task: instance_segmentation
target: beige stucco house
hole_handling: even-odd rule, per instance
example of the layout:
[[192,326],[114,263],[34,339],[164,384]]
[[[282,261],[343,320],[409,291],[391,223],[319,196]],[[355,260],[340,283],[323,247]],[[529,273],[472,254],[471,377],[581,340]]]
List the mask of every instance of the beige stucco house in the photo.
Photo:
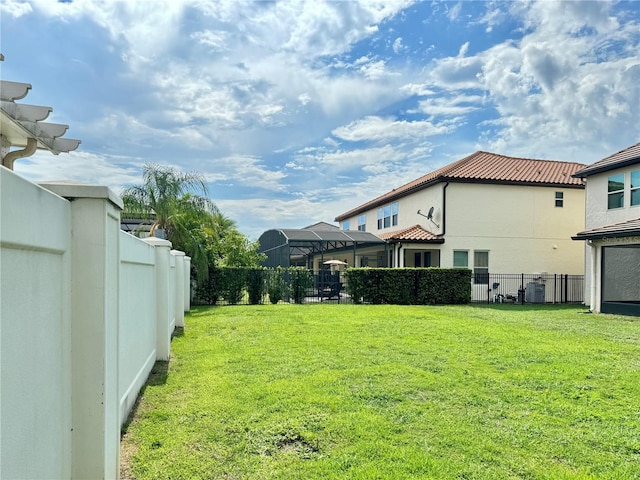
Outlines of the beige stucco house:
[[344,257],[350,265],[363,266],[420,267],[467,267],[473,269],[476,283],[486,283],[486,273],[552,273],[582,275],[584,271],[584,247],[570,238],[584,227],[584,181],[573,174],[586,167],[579,163],[518,158],[480,151],[405,184],[336,217],[342,229],[370,232],[387,242],[385,248],[374,246],[366,250],[360,249],[355,257]]
[[630,314],[640,316],[640,142],[576,172],[574,176],[580,179],[586,179],[586,205],[585,228],[575,234],[574,239],[587,241],[586,263],[585,302],[595,312]]

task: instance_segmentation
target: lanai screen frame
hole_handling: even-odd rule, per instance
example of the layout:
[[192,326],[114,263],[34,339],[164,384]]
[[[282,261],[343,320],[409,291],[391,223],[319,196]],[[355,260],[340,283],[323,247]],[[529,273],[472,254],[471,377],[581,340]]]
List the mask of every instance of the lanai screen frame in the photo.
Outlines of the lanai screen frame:
[[297,229],[273,229],[265,232],[259,237],[260,253],[267,254],[267,259],[263,262],[263,266],[274,268],[278,266],[285,268],[291,267],[291,258],[305,258],[308,267],[314,255],[319,254],[323,257],[327,253],[353,249],[355,255],[358,249],[384,245],[385,259],[389,243],[368,232],[346,230],[319,230]]

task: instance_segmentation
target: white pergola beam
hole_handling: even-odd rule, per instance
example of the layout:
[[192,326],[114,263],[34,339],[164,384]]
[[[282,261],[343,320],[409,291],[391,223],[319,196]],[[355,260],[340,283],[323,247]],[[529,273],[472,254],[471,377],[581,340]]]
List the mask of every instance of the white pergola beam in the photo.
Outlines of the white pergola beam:
[[21,122],[36,122],[44,120],[49,116],[53,109],[47,106],[42,106],[22,104],[18,104],[6,101],[0,101],[0,107],[11,117],[15,120]]
[[[32,155],[36,148],[45,149],[57,155],[62,152],[69,152],[78,148],[81,140],[61,138],[68,130],[68,125],[43,122],[53,110],[52,107],[14,103],[15,101],[24,98],[32,87],[30,84],[0,80],[0,163],[12,169],[15,160]],[[18,147],[23,149],[10,151],[10,147]],[[4,56],[0,52],[0,61],[4,61]]]
[[0,100],[12,101],[19,100],[23,98],[27,95],[29,90],[32,88],[31,84],[8,81],[4,80],[0,80]]
[[77,139],[59,138],[55,138],[52,142],[52,153],[57,154],[63,152],[69,152],[77,149],[81,142],[81,141]]

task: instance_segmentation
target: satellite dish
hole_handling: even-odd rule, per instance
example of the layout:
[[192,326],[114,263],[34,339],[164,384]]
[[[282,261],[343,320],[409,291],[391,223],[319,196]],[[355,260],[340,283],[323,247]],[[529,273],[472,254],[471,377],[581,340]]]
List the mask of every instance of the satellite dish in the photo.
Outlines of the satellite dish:
[[440,228],[440,227],[433,219],[434,208],[432,205],[429,210],[427,215],[423,214],[420,209],[417,212],[417,214],[425,217],[438,228]]
[[432,205],[429,210],[427,215],[427,219],[431,220],[433,217],[434,208]]

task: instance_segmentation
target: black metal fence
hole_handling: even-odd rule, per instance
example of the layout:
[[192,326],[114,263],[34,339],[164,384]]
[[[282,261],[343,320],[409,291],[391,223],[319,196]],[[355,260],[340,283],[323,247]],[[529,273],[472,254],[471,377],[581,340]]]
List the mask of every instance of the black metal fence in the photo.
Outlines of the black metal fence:
[[584,303],[584,275],[552,274],[489,274],[482,283],[473,283],[472,288],[472,301],[482,303],[499,303],[538,304],[542,303],[567,304],[579,304]]
[[[314,272],[309,271],[304,285],[298,285],[297,294],[295,282],[287,269],[280,270],[270,269],[263,272],[264,292],[257,296],[239,285],[230,295],[223,291],[220,295],[209,296],[199,295],[197,290],[192,302],[195,306],[199,304],[231,305],[264,304],[281,302],[296,303],[296,294],[300,303],[353,303],[348,293],[344,272],[323,270]],[[471,292],[471,302],[475,303],[550,304],[584,304],[584,275],[550,274],[486,274],[472,279]],[[276,295],[273,286],[281,284],[280,296]],[[277,302],[272,302],[272,295],[277,298]]]

